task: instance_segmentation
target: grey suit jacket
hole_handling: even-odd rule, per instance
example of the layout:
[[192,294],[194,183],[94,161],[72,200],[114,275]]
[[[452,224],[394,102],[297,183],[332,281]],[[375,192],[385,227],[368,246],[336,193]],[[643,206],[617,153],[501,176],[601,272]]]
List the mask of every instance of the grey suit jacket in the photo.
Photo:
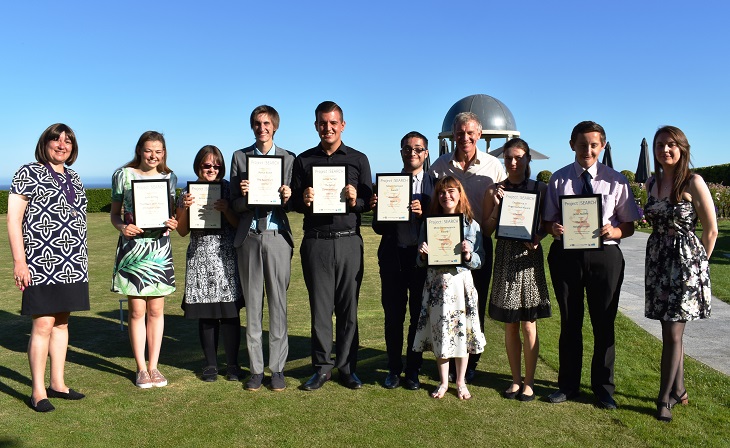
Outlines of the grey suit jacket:
[[[234,247],[240,247],[248,236],[250,227],[255,217],[255,207],[248,208],[247,198],[242,196],[240,188],[240,181],[248,178],[246,170],[247,165],[246,160],[249,155],[254,154],[255,144],[248,147],[238,150],[233,153],[230,172],[231,194],[232,203],[234,211],[240,215],[240,221],[234,241]],[[295,154],[275,145],[273,149],[275,155],[284,157],[284,184],[288,186],[291,184],[293,162],[295,158]],[[285,206],[274,207],[274,211],[280,219],[280,229],[281,233],[293,249],[294,244],[290,226],[287,215],[289,208]],[[265,210],[270,210],[268,206]]]

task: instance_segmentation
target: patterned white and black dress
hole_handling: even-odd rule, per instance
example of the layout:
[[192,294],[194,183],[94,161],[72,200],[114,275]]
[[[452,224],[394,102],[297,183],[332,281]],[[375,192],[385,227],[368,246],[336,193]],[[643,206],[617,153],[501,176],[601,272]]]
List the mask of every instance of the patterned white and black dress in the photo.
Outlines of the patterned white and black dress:
[[[89,310],[88,266],[86,213],[87,199],[79,176],[71,169],[65,167],[66,173],[55,179],[46,166],[38,163],[31,163],[22,166],[13,177],[10,193],[25,196],[28,200],[22,224],[22,231],[26,258],[32,282],[23,292],[21,314],[34,315]],[[71,187],[74,194],[64,194],[64,188],[68,193]],[[73,202],[69,202],[68,197],[73,197]]]
[[[493,273],[492,290],[488,309],[488,313],[491,318],[501,322],[512,323],[523,321],[530,321],[551,316],[551,304],[545,276],[543,251],[540,245],[534,250],[530,250],[520,241],[498,239],[496,244]],[[538,191],[538,181],[530,181],[535,183],[533,191]],[[507,189],[511,187],[505,184]]]
[[[236,253],[234,246],[235,230],[224,217],[221,230],[191,230],[189,244],[186,256],[186,267],[185,290],[181,307],[184,311],[185,317],[191,319],[224,319],[238,317],[244,302],[237,266]],[[223,185],[222,198],[230,201],[230,183],[226,180],[221,180]],[[178,202],[188,190],[184,188]]]
[[697,219],[697,215],[691,203],[684,201],[677,204],[670,203],[667,199],[660,200],[650,195],[645,208],[645,215],[652,225],[652,233],[647,241],[645,267],[645,314],[647,318],[666,321],[686,321],[698,319],[709,318],[711,313],[711,288],[708,258],[704,247],[694,231]]

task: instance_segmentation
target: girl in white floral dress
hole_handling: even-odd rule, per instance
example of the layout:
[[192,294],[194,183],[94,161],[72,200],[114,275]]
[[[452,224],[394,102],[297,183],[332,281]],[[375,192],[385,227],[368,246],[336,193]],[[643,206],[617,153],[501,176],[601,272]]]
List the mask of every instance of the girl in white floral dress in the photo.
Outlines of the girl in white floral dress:
[[[649,179],[646,185],[649,196],[645,209],[646,215],[653,227],[652,233],[647,242],[645,270],[646,274],[645,284],[646,318],[661,320],[663,345],[661,363],[661,375],[656,417],[660,421],[670,422],[672,418],[671,407],[678,403],[687,404],[688,398],[684,383],[683,360],[683,334],[686,321],[710,317],[711,290],[708,260],[712,253],[718,233],[714,204],[708,187],[700,176],[689,171],[690,146],[684,133],[676,127],[664,126],[655,133],[653,145],[656,176]],[[702,224],[702,235],[701,239],[694,234],[697,218]]]
[[[472,215],[471,209],[463,187],[458,180],[450,176],[446,176],[439,181],[434,188],[434,195],[438,200],[432,201],[429,210],[429,215],[452,214],[462,214],[464,218],[464,239],[461,243],[462,263],[457,266],[439,266],[429,267],[423,291],[422,308],[413,345],[413,351],[432,350],[437,359],[440,381],[439,387],[430,395],[434,398],[442,398],[448,389],[448,380],[449,358],[455,358],[456,372],[457,396],[464,401],[472,397],[465,384],[465,375],[469,354],[482,353],[486,343],[484,335],[481,330],[477,309],[477,293],[470,270],[480,268],[485,255],[483,247],[480,227]],[[419,254],[416,261],[419,267],[425,266],[429,250],[425,237],[425,228],[422,228],[419,245]]]

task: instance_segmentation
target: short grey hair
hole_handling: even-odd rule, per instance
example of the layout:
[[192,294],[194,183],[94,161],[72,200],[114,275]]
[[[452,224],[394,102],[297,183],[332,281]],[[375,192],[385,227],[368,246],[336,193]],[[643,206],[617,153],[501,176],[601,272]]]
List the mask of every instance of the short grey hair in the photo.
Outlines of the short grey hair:
[[482,130],[482,125],[479,118],[475,113],[471,112],[461,112],[455,116],[452,126],[452,134],[456,135],[455,134],[457,126],[466,123],[470,121],[474,121],[477,126],[479,135],[481,136]]

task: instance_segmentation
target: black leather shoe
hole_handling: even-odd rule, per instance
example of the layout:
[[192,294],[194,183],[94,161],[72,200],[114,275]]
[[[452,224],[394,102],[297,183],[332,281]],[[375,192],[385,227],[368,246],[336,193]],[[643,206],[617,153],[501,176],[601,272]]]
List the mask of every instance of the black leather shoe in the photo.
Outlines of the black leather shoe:
[[607,393],[601,394],[596,396],[598,403],[598,407],[611,410],[613,409],[617,409],[616,403],[612,396]]
[[41,412],[41,413],[54,411],[55,407],[52,405],[48,399],[44,399],[40,400],[36,403],[34,403],[32,396],[30,400],[30,405],[33,410],[37,412]]
[[564,391],[559,389],[548,396],[548,400],[552,403],[562,403],[566,401],[571,400],[579,396],[581,394],[577,391]]
[[350,389],[360,389],[363,385],[360,379],[356,375],[355,373],[345,374],[341,373],[339,381],[344,386]]
[[476,372],[475,368],[467,368],[467,369],[465,373],[465,384],[469,384],[473,383],[476,373]]
[[406,377],[403,383],[403,387],[408,390],[419,390],[420,388],[420,382],[418,378],[418,377],[417,373],[416,375],[406,375]]
[[394,389],[398,387],[400,383],[400,380],[399,375],[392,373],[388,373],[388,374],[385,379],[383,384],[386,389]]
[[331,374],[329,372],[325,374],[321,374],[315,373],[302,387],[303,390],[311,391],[316,390],[322,387],[330,378]]

